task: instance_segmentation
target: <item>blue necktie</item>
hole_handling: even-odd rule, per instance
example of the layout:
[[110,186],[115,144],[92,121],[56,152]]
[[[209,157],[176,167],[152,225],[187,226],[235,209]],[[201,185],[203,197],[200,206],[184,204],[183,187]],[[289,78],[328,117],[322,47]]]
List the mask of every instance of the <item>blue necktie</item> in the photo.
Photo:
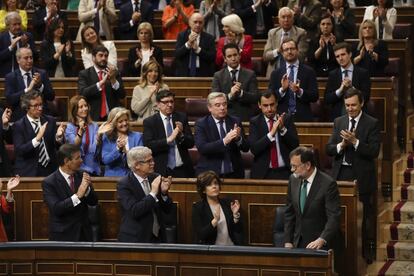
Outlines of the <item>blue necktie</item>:
[[300,199],[300,206],[301,212],[303,215],[304,207],[306,202],[307,194],[307,187],[308,181],[306,180],[304,180],[302,186],[301,184]]
[[[294,114],[296,113],[296,102],[295,93],[289,89],[288,90],[288,95],[289,99],[288,104],[288,109],[289,113]],[[289,72],[288,79],[290,83],[293,83],[294,81],[294,65],[289,65]]]
[[193,48],[192,50],[191,48],[190,53],[190,75],[191,77],[195,77],[196,75],[196,60],[197,56]]
[[[167,164],[168,168],[173,169],[176,167],[175,148],[175,141],[169,145],[168,156],[168,160]],[[167,136],[169,136],[171,135],[173,131],[171,123],[171,117],[169,116],[167,116],[165,120],[166,120],[167,132]]]
[[[231,172],[232,171],[230,157],[227,151],[226,152],[223,160],[222,167],[222,172],[223,174],[227,174]],[[226,135],[226,132],[224,128],[224,120],[221,120],[219,121],[220,127],[219,126],[220,132],[220,136],[223,140]]]

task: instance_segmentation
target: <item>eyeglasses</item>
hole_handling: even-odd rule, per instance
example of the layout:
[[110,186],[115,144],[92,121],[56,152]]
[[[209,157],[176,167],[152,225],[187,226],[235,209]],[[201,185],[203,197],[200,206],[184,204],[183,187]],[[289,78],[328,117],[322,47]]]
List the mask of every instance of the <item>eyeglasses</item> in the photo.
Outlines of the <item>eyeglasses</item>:
[[143,164],[148,163],[155,163],[153,158],[150,159],[141,161],[138,162]]
[[38,109],[43,108],[43,105],[41,104],[35,104],[33,105],[29,105],[29,107],[33,107],[34,109]]
[[164,101],[158,101],[161,103],[165,105],[170,104],[174,104],[174,100],[166,100]]

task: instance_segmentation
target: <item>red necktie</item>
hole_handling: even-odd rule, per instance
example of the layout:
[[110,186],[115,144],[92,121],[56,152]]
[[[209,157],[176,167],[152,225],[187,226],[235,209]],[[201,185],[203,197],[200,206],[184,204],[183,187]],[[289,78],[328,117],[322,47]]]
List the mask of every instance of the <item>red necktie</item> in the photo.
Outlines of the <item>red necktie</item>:
[[72,192],[75,193],[75,189],[74,176],[72,175],[68,178],[70,178],[70,187]]
[[[106,94],[105,83],[102,88],[101,86],[101,107],[100,116],[101,118],[105,118],[107,114],[106,105]],[[99,75],[99,80],[102,80],[103,78],[103,71],[99,71],[98,77]]]
[[[272,142],[271,143],[271,150],[270,154],[271,160],[271,167],[274,168],[278,168],[279,166],[278,161],[278,157],[276,144],[276,140]],[[269,132],[273,127],[273,119],[270,119],[268,123],[269,125]]]

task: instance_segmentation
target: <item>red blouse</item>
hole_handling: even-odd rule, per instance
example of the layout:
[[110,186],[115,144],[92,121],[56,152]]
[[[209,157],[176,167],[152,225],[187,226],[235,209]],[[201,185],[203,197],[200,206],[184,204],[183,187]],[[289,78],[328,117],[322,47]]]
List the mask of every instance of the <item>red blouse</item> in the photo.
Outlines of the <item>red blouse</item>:
[[[242,48],[240,61],[241,67],[249,69],[253,69],[252,57],[253,45],[253,40],[252,36],[248,35],[244,35],[244,39],[242,41],[243,45],[241,46],[239,42],[239,46]],[[217,48],[216,57],[216,65],[221,69],[224,65],[224,58],[222,52],[222,50],[225,44],[227,44],[227,40],[226,37],[220,37],[218,41],[217,40],[217,45],[216,50]]]

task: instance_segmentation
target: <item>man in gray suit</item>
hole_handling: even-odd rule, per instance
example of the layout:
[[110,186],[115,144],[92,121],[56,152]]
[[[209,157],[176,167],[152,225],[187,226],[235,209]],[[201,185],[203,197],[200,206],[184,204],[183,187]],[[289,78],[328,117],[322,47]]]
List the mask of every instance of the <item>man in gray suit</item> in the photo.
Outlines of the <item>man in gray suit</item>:
[[304,147],[298,147],[290,153],[290,163],[292,174],[289,180],[287,199],[287,208],[285,214],[285,248],[306,248],[311,249],[332,248],[332,244],[340,229],[340,218],[341,214],[339,193],[337,183],[328,175],[316,168],[314,154],[312,149]]
[[293,27],[294,19],[294,11],[287,7],[284,7],[279,10],[278,17],[279,23],[279,27],[271,29],[268,33],[268,38],[266,44],[264,48],[264,52],[263,57],[264,61],[268,63],[266,75],[268,77],[270,77],[271,72],[275,69],[279,68],[280,64],[283,60],[283,58],[280,49],[281,44],[284,39],[291,38],[295,41],[299,50],[299,58],[302,62],[306,56],[308,49],[308,43],[306,39],[306,32],[304,29],[294,26]]
[[254,115],[252,105],[257,103],[258,97],[258,92],[256,75],[252,70],[240,67],[240,52],[238,45],[230,43],[223,46],[223,54],[224,60],[227,66],[214,74],[212,86],[212,92],[222,92],[226,94],[228,103],[228,110],[229,114],[239,117],[243,121],[248,121]]

